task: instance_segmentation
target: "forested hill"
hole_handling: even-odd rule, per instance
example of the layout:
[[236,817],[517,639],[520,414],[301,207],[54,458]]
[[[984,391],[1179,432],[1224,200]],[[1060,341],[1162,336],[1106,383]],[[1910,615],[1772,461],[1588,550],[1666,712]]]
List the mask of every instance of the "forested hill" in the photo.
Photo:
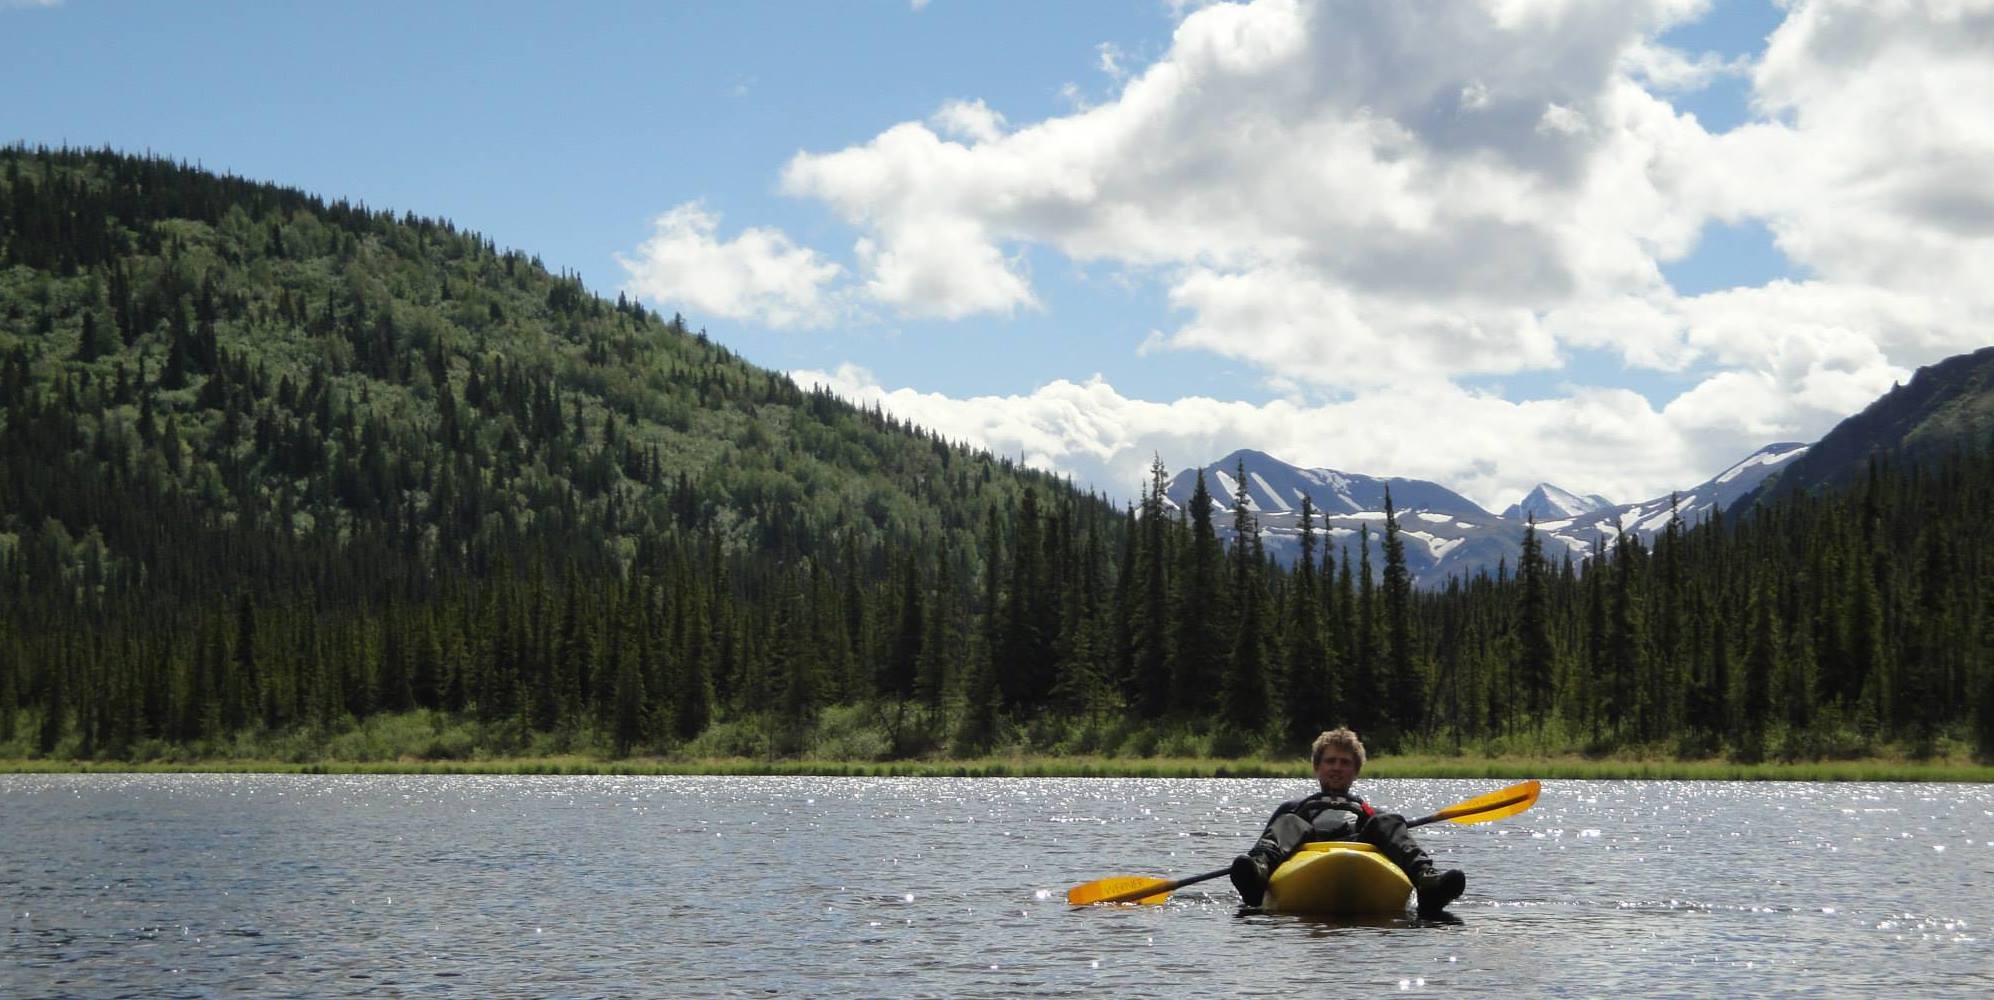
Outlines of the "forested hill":
[[[717,698],[737,698],[744,662],[779,659],[766,640],[784,588],[836,588],[813,607],[851,617],[852,653],[870,656],[872,603],[909,575],[975,586],[992,511],[1012,512],[1027,491],[1069,540],[1121,529],[1115,510],[1059,481],[796,385],[621,297],[609,302],[531,258],[439,220],[387,213],[159,160],[94,151],[2,150],[0,154],[0,627],[1,727],[17,705],[121,685],[136,692],[114,722],[82,717],[85,738],[208,737],[260,719],[273,726],[414,705],[481,706],[489,716],[521,714],[548,727],[609,702],[618,626],[613,601],[674,593],[683,613],[627,626],[678,628],[676,655],[639,665],[652,687],[642,728],[698,733]],[[859,661],[824,653],[831,670],[802,701],[843,698]],[[489,645],[515,640],[534,655]]]
[[[268,563],[210,557],[179,568],[152,556],[139,524],[273,529],[287,538],[375,535],[399,548],[484,565],[522,544],[554,547],[553,557],[591,567],[628,563],[642,542],[670,525],[812,554],[835,538],[856,551],[928,536],[973,555],[979,520],[992,502],[1009,507],[1025,483],[1074,502],[1060,483],[797,386],[622,298],[609,303],[530,258],[438,220],[392,215],[152,159],[14,150],[0,153],[0,341],[11,438],[45,461],[81,444],[80,461],[38,467],[8,498],[6,530],[27,539],[55,519],[76,539],[97,527],[109,547],[104,573],[184,573],[199,588],[270,583]],[[183,506],[177,519],[138,509],[117,492],[136,487]]]

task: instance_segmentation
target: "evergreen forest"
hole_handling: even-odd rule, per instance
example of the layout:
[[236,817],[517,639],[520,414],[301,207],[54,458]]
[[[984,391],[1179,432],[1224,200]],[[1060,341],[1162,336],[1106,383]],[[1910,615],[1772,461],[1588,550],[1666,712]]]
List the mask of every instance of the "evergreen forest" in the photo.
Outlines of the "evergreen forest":
[[[1246,506],[1198,492],[1182,513],[1165,508],[1161,458],[1129,506],[750,364],[695,329],[437,219],[386,212],[163,160],[100,150],[0,149],[0,758],[155,760],[595,755],[883,760],[1013,753],[1292,757],[1321,728],[1347,722],[1380,751],[1569,752],[1808,760],[1994,746],[1994,440],[1966,440],[1942,454],[1869,456],[1866,475],[1842,489],[1787,494],[1726,518],[1600,539],[1589,554],[1548,558],[1527,528],[1520,563],[1429,591],[1413,588],[1393,511],[1376,537],[1333,559],[1309,526],[1294,566],[1267,559]],[[1230,517],[1239,543],[1221,544],[1214,519]]]

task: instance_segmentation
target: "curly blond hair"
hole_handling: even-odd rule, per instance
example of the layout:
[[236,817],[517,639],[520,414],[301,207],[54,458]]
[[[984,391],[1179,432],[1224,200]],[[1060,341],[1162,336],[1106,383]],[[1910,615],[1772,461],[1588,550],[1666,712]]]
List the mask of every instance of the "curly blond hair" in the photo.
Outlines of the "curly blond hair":
[[1354,758],[1360,771],[1366,763],[1366,752],[1364,746],[1353,731],[1345,726],[1337,729],[1323,732],[1314,740],[1311,750],[1311,765],[1319,764],[1323,750],[1332,747],[1346,751]]

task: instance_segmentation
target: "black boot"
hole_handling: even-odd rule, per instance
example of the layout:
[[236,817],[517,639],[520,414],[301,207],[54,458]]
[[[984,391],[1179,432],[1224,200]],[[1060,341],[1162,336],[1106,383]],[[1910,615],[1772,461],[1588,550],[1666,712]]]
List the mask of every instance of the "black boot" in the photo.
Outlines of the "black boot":
[[1239,855],[1233,860],[1230,870],[1230,880],[1240,894],[1246,906],[1258,907],[1263,900],[1269,873],[1267,866],[1262,859],[1250,853]]
[[1465,874],[1459,869],[1438,870],[1429,865],[1420,870],[1413,879],[1418,894],[1417,909],[1422,918],[1431,918],[1441,913],[1447,905],[1460,897],[1465,890]]

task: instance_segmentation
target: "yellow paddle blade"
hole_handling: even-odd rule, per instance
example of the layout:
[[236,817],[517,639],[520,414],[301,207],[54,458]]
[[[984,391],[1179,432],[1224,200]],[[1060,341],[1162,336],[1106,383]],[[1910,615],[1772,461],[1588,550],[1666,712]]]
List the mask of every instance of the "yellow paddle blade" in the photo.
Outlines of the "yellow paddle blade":
[[1168,897],[1175,883],[1165,879],[1123,875],[1106,878],[1073,887],[1067,892],[1067,902],[1071,905],[1134,902],[1147,905],[1162,904]]
[[1467,800],[1439,811],[1431,818],[1436,821],[1443,820],[1465,825],[1488,822],[1519,814],[1534,805],[1540,795],[1540,783],[1535,779]]

